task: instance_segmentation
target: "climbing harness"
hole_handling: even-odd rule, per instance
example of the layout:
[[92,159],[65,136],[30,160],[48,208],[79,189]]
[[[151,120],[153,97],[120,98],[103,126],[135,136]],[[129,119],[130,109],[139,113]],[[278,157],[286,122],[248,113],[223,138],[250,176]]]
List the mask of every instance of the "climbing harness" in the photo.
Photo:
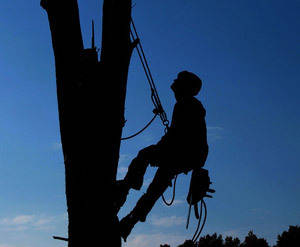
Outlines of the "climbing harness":
[[154,116],[142,129],[134,134],[127,137],[121,138],[121,140],[127,140],[132,138],[138,135],[143,132],[146,128],[148,128],[155,119],[158,114],[165,128],[165,133],[166,133],[169,127],[169,121],[165,112],[162,106],[156,87],[149,67],[143,48],[138,34],[133,20],[132,18],[131,21],[130,35],[133,42],[137,41],[135,49],[136,48],[138,55],[146,76],[151,92],[151,99],[154,106],[154,111],[153,109]]
[[[194,243],[198,240],[206,222],[207,216],[207,209],[206,204],[204,200],[204,197],[212,198],[212,196],[206,193],[215,193],[215,190],[214,190],[209,187],[211,183],[207,170],[202,168],[198,169],[193,171],[191,178],[189,192],[187,197],[187,201],[189,205],[189,207],[187,219],[186,229],[188,229],[190,218],[191,211],[191,207],[194,206],[194,210],[195,216],[198,221],[197,227],[192,239]],[[203,206],[204,208],[204,217],[203,221],[201,226],[201,224],[203,211]],[[200,215],[199,213],[198,204],[200,201]]]

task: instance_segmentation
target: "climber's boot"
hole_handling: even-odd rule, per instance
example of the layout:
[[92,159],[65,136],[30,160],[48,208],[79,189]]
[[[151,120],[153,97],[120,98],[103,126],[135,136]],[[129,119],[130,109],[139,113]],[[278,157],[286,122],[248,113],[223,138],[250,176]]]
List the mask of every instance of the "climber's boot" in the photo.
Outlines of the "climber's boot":
[[128,236],[131,232],[135,225],[139,220],[133,213],[130,213],[120,221],[119,230],[120,228],[120,234],[121,236],[124,240],[126,242]]
[[115,187],[114,185],[115,190],[114,193],[115,191],[114,207],[116,211],[116,213],[118,213],[120,209],[124,204],[126,202],[127,196],[129,192],[130,188],[129,184],[124,180],[117,180],[115,183]]

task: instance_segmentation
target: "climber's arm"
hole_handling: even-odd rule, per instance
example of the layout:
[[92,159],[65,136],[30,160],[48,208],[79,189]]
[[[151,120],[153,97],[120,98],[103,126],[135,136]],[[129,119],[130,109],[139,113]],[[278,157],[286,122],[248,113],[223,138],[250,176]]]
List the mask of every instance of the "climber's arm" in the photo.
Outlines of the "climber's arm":
[[181,122],[184,121],[184,116],[181,105],[178,103],[176,103],[174,107],[171,124],[168,130],[165,134],[157,144],[162,146],[169,145],[176,142],[180,137],[184,131],[182,128],[182,126]]

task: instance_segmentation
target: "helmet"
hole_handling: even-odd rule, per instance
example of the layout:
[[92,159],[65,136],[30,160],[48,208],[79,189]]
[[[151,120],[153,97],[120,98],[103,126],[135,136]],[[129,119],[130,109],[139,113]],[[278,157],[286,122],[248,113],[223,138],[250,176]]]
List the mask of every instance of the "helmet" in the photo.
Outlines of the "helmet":
[[202,85],[202,81],[201,80],[198,76],[193,73],[186,71],[181,71],[177,76],[177,78],[171,86],[171,89],[174,91],[179,91],[186,95],[194,96],[198,94],[201,89]]

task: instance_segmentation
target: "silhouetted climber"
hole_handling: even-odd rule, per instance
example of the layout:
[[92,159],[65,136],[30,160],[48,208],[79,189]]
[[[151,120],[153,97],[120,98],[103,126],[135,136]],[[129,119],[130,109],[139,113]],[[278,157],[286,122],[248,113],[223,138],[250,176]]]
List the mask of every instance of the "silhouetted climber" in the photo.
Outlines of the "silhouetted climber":
[[156,145],[152,145],[143,149],[138,153],[137,157],[132,160],[127,173],[124,179],[117,181],[118,199],[117,211],[119,210],[126,200],[127,195],[130,189],[138,190],[142,187],[144,175],[149,164],[158,168],[158,169],[152,182],[149,186],[145,194],[140,198],[135,207],[129,214],[120,221],[120,232],[122,237],[125,241],[136,223],[139,221],[144,222],[148,213],[149,213],[157,200],[164,192],[171,183],[172,179],[178,174],[183,173],[187,174],[191,170],[204,166],[208,154],[207,133],[205,118],[206,112],[200,101],[195,98],[201,89],[202,85],[201,79],[191,72],[183,71],[178,74],[171,87],[175,95],[176,103],[173,112],[171,125],[167,132]]

